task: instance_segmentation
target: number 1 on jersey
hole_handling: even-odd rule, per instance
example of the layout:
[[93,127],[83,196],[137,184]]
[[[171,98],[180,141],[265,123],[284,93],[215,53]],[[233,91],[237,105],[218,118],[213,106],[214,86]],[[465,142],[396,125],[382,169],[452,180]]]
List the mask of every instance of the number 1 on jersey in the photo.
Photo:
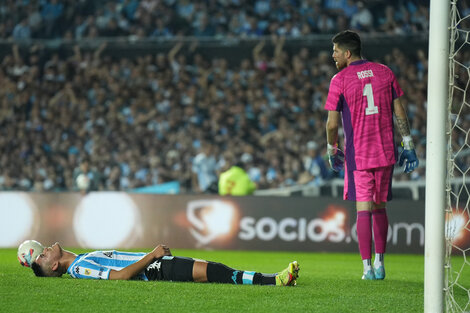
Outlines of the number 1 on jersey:
[[379,107],[375,106],[373,94],[372,85],[369,83],[365,85],[363,91],[363,96],[366,96],[367,98],[367,106],[365,111],[365,115],[379,114],[378,113],[378,108]]

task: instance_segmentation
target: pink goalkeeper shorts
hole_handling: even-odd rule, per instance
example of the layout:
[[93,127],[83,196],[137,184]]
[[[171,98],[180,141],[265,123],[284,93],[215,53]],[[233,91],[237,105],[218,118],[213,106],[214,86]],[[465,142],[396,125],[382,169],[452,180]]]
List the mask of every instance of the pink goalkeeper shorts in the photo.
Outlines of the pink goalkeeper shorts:
[[354,201],[372,201],[376,203],[386,202],[392,200],[392,191],[391,191],[393,171],[393,165],[388,166],[363,170],[345,171],[344,188],[344,199]]

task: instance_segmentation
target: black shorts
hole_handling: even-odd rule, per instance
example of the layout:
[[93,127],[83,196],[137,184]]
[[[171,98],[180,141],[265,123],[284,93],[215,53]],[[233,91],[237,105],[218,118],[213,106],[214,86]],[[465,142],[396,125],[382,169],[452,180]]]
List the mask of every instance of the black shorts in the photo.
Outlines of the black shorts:
[[192,277],[194,260],[195,259],[184,257],[164,256],[164,257],[157,259],[146,268],[145,273],[146,277],[150,280],[177,281],[185,282],[189,281],[193,281],[193,275]]

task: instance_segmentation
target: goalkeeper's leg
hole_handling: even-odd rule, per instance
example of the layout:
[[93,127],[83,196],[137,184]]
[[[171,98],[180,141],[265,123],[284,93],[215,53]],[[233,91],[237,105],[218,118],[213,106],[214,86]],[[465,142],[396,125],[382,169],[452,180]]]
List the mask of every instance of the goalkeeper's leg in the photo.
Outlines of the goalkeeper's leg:
[[363,279],[368,280],[374,280],[375,276],[371,261],[372,247],[372,213],[371,213],[376,196],[376,184],[377,180],[375,176],[375,169],[369,169],[367,170],[356,170],[349,172],[345,176],[345,200],[356,200],[357,218],[356,226],[357,228],[357,235],[361,257],[363,261]]
[[356,224],[357,230],[357,235],[359,247],[360,254],[363,261],[363,275],[362,279],[369,280],[375,279],[375,277],[372,266],[371,261],[372,230],[371,219],[371,212],[366,208],[371,204],[368,202],[356,202],[357,210],[357,220]]
[[372,209],[373,228],[375,249],[374,271],[375,273],[376,279],[385,279],[384,256],[386,249],[386,245],[388,229],[388,220],[386,211],[385,207],[383,208]]
[[385,167],[376,169],[375,173],[376,189],[376,193],[374,197],[374,204],[372,212],[373,227],[375,250],[374,270],[376,279],[385,279],[384,256],[386,249],[388,230],[389,225],[386,208],[386,202],[392,199],[391,190],[393,171],[393,166]]

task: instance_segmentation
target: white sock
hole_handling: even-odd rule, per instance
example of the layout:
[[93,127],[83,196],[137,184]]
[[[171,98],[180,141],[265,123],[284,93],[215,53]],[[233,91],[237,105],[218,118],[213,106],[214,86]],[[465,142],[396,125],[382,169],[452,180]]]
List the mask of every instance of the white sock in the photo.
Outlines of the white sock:
[[380,266],[384,266],[384,254],[382,253],[376,253],[375,255],[374,266],[375,268],[379,268]]
[[366,273],[371,270],[372,270],[371,261],[371,259],[364,259],[363,262],[364,269],[364,273]]

